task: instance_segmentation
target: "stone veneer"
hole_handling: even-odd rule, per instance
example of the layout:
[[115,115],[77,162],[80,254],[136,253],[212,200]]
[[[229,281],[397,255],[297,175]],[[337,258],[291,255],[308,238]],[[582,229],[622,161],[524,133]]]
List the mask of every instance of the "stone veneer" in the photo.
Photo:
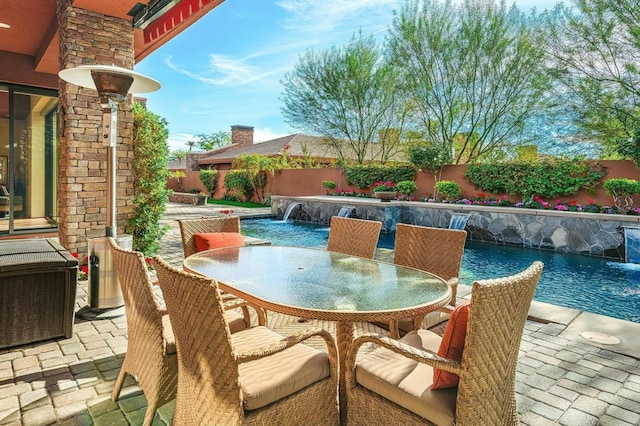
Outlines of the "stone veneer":
[[[58,179],[59,237],[62,245],[72,251],[87,252],[88,239],[105,235],[106,209],[106,198],[107,150],[100,137],[102,125],[102,108],[96,91],[72,85],[60,79],[59,88],[60,109],[58,114],[60,126],[59,173]],[[134,58],[133,28],[127,20],[104,15],[73,7],[71,0],[57,0],[57,15],[60,39],[60,68],[64,69],[82,65],[114,65],[133,70]],[[133,155],[132,142],[133,114],[131,110],[131,96],[119,106],[118,117],[116,199],[118,232],[122,232],[123,227],[133,210],[133,181],[131,167]]]
[[351,217],[383,221],[383,232],[393,232],[397,222],[417,225],[447,228],[453,214],[470,214],[465,230],[470,240],[482,241],[538,249],[581,254],[598,257],[624,259],[625,253],[623,227],[640,227],[640,216],[628,216],[497,207],[474,206],[416,202],[398,202],[382,203],[373,199],[322,196],[318,197],[292,197],[272,196],[271,210],[276,216],[281,217],[292,202],[301,203],[301,207],[295,208],[289,217],[299,220],[325,224],[344,207],[354,207]]

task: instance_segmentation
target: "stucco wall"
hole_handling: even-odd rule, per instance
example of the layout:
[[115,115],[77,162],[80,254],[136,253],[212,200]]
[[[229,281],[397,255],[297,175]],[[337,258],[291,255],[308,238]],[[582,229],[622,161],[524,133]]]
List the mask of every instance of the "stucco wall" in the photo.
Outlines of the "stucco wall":
[[[346,177],[338,169],[326,168],[318,169],[292,169],[280,171],[275,176],[270,177],[265,192],[272,195],[297,196],[324,195],[326,190],[322,185],[322,180],[331,180],[337,183],[337,190],[359,192],[358,188],[350,186],[346,183]],[[440,180],[453,180],[459,184],[465,196],[476,197],[479,191],[489,196],[493,194],[475,188],[464,176],[467,169],[466,165],[445,166]],[[608,169],[608,174],[604,179],[625,177],[631,179],[640,180],[640,169],[636,168],[633,162],[629,160],[604,160],[600,162]],[[582,191],[572,196],[558,197],[565,202],[575,199],[579,204],[586,204],[591,200],[600,205],[612,205],[612,199],[601,186],[593,193]],[[414,195],[417,199],[433,193],[434,180],[431,174],[420,172],[416,174],[417,191]],[[186,171],[187,177],[183,179],[183,187],[185,191],[192,189],[204,190],[199,178],[199,171]],[[215,198],[221,198],[224,194],[223,188],[225,171],[221,171],[218,189],[214,195]],[[176,182],[171,178],[166,186],[174,190],[180,190]],[[513,201],[521,201],[520,196],[510,194],[509,198]],[[640,194],[634,198],[634,205],[640,206]],[[499,197],[503,194],[495,194]]]

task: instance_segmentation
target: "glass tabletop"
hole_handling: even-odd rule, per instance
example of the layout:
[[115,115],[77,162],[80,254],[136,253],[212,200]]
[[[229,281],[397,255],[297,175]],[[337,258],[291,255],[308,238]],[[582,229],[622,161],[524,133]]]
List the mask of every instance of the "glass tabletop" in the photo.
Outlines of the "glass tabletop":
[[184,268],[215,279],[222,283],[266,301],[307,309],[346,312],[365,312],[403,310],[409,307],[425,305],[442,299],[448,292],[448,287],[442,279],[426,272],[383,262],[345,255],[320,249],[284,246],[246,246],[205,251],[189,256],[184,262]]

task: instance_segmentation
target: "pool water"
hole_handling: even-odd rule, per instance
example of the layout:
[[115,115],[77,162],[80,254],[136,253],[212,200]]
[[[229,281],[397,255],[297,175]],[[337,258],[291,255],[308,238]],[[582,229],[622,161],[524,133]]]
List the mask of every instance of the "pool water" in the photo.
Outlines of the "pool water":
[[[579,255],[529,249],[471,241],[467,241],[461,267],[460,282],[469,285],[476,280],[510,275],[524,269],[536,260],[542,261],[545,266],[534,299],[540,301],[640,323],[640,265],[626,263]],[[242,233],[248,236],[269,240],[276,245],[308,246],[327,247],[329,227],[303,222],[286,222],[269,219],[246,219],[241,222]],[[380,235],[378,247],[392,249],[394,233]]]

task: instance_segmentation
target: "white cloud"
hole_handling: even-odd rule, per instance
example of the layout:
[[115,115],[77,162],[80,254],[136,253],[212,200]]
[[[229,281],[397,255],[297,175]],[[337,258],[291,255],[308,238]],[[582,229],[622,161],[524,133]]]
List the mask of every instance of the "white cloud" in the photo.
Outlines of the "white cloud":
[[168,139],[169,151],[185,150],[189,150],[186,144],[187,141],[196,139],[194,134],[180,133],[173,133],[169,135]]
[[167,56],[165,60],[166,65],[173,70],[186,76],[194,80],[207,84],[217,86],[241,86],[264,80],[275,74],[281,74],[289,67],[281,67],[269,70],[265,72],[258,72],[256,67],[249,64],[246,59],[236,59],[228,55],[212,53],[209,56],[208,68],[202,73],[195,72],[174,63],[171,57]]
[[288,133],[284,134],[272,131],[272,129],[268,128],[259,128],[254,130],[254,143],[258,143],[267,141],[279,138],[290,134],[292,133]]

